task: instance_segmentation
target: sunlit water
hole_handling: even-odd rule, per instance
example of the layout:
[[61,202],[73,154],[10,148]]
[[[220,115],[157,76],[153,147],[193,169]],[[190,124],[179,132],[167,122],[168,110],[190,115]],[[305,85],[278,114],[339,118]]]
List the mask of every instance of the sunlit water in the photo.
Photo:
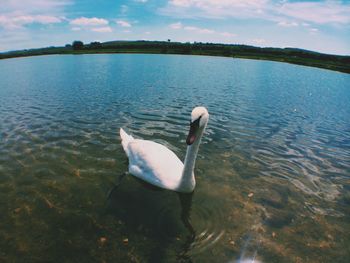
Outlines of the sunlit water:
[[[0,262],[266,262],[350,262],[350,75],[324,70],[274,62],[208,57],[160,55],[79,55],[73,56],[48,56],[0,60]],[[192,108],[198,105],[206,105],[210,114],[210,121],[200,149],[195,172],[198,184],[192,197],[182,199],[174,192],[157,190],[141,183],[129,175],[122,177],[129,164],[120,145],[118,130],[122,127],[135,136],[156,141],[167,146],[183,159],[186,149],[185,141]]]

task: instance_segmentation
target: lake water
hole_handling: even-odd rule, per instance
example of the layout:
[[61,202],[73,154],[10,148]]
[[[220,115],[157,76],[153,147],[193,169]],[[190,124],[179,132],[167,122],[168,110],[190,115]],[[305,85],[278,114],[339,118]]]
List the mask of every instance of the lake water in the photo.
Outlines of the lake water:
[[[238,262],[350,262],[350,75],[314,68],[274,62],[212,57],[165,55],[78,55],[34,57],[0,60],[0,262]],[[128,161],[120,145],[119,128],[122,127],[136,137],[154,140],[167,146],[183,160],[186,149],[185,139],[188,131],[191,109],[199,105],[207,106],[210,116],[210,120],[200,148],[195,170],[197,185],[194,193],[190,198],[182,199],[174,192],[154,189],[129,176],[122,177],[128,166]],[[187,220],[180,219],[183,207]]]

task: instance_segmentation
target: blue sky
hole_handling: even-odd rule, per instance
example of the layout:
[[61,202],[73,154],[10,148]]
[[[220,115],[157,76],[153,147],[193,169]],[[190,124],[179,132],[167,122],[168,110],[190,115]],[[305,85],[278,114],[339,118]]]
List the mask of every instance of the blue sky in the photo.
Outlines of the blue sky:
[[168,40],[186,42],[190,41],[244,44],[259,46],[286,47],[294,47],[334,54],[350,55],[350,1],[322,0],[220,0],[104,0],[1,0],[0,11],[0,52],[17,49],[64,45],[75,40],[81,40],[85,43],[96,41],[123,40]]

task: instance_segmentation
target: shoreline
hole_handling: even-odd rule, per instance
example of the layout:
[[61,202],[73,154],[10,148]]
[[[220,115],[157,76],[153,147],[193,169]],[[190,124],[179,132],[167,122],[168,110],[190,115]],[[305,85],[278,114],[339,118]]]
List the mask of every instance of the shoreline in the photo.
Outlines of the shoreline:
[[219,57],[239,58],[246,59],[263,60],[294,64],[331,70],[350,74],[350,56],[345,56],[331,55],[313,52],[305,50],[293,49],[260,48],[250,46],[234,45],[212,44],[199,44],[159,42],[141,41],[133,41],[131,42],[108,42],[100,44],[97,48],[90,45],[86,45],[82,48],[77,50],[70,46],[62,47],[55,47],[17,51],[13,51],[5,53],[0,53],[0,59],[8,59],[12,58],[36,56],[47,55],[69,55],[92,54],[163,54],[186,55],[212,56]]

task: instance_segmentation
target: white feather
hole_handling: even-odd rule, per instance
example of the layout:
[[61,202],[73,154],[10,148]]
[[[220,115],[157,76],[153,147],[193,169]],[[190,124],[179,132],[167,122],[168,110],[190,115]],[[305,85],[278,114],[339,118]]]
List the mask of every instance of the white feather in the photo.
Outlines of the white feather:
[[193,110],[192,115],[200,117],[204,120],[201,124],[200,134],[193,145],[188,146],[185,161],[185,166],[182,162],[176,155],[176,154],[163,145],[149,140],[135,139],[121,128],[120,133],[123,148],[129,158],[129,172],[133,175],[149,183],[165,189],[173,190],[181,192],[192,192],[195,186],[195,180],[193,171],[200,141],[200,139],[203,133],[209,118],[209,115],[207,111],[204,107],[198,107]]
[[124,150],[126,153],[129,158],[128,144],[135,139],[130,135],[128,135],[121,127],[120,129],[120,135],[122,142],[121,141]]

